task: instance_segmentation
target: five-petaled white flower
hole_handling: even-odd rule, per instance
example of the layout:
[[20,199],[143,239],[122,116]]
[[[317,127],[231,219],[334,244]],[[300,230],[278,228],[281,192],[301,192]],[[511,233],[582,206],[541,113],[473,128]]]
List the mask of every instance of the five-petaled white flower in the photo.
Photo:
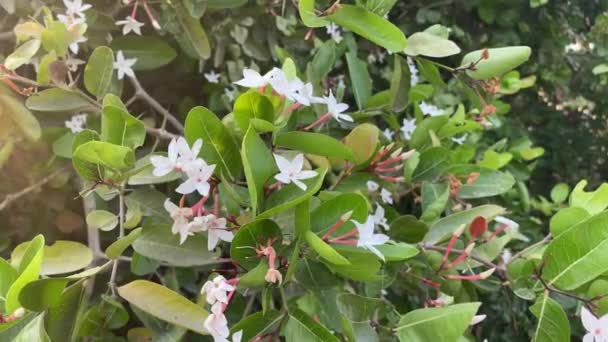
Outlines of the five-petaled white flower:
[[132,68],[138,60],[136,58],[126,59],[124,56],[122,51],[118,51],[116,56],[116,60],[113,65],[114,69],[116,69],[118,73],[118,80],[123,79],[125,74],[126,75],[131,77],[135,76]]
[[393,199],[392,195],[390,191],[384,188],[382,188],[380,194],[381,198],[384,203],[393,204]]
[[212,214],[205,216],[207,230],[208,232],[208,250],[210,251],[214,250],[220,240],[227,242],[231,242],[234,235],[232,231],[228,230],[227,225],[226,227],[227,221],[225,218],[219,218]]
[[63,2],[66,8],[66,14],[69,16],[73,16],[77,17],[84,18],[85,15],[84,12],[89,9],[93,6],[89,4],[84,4],[83,5],[82,0],[72,0],[74,1],[67,0],[63,0]]
[[340,31],[339,26],[332,22],[332,23],[329,24],[325,26],[327,34],[329,34],[333,40],[337,43],[341,42],[343,38]]
[[303,170],[304,162],[304,155],[300,153],[291,161],[279,155],[275,154],[274,155],[275,160],[280,172],[274,176],[274,178],[284,184],[293,183],[301,189],[306,191],[307,187],[301,180],[313,178],[317,175],[316,171],[308,170]]
[[361,247],[367,249],[376,255],[381,259],[384,260],[384,255],[374,246],[381,245],[389,241],[389,236],[382,234],[375,234],[374,231],[375,224],[374,223],[374,218],[370,215],[367,219],[365,223],[360,223],[354,220],[352,220],[356,227],[358,231],[358,236],[357,247]]
[[122,29],[122,33],[123,35],[127,35],[128,33],[133,32],[138,35],[141,35],[141,27],[144,26],[144,23],[137,21],[134,17],[130,16],[126,16],[125,20],[118,21],[115,23],[118,27],[124,25]]
[[228,304],[228,293],[235,290],[234,286],[228,283],[224,277],[218,274],[212,281],[207,281],[201,289],[201,294],[205,295],[207,303],[211,305],[215,304],[216,302],[220,302],[224,304]]
[[289,94],[289,98],[305,106],[309,106],[314,103],[324,103],[324,99],[313,95],[313,85],[310,83],[303,83],[301,80],[297,79],[289,83],[291,88]]
[[243,330],[239,330],[241,331],[235,332],[232,336],[232,342],[241,342],[242,337],[243,333]]
[[412,135],[416,128],[416,120],[415,118],[410,120],[404,117],[403,121],[403,125],[401,126],[401,130],[405,138],[405,139],[410,140]]
[[528,242],[530,239],[526,236],[519,232],[519,224],[516,222],[503,216],[498,216],[494,218],[494,221],[506,226],[506,231],[513,236],[513,238],[526,242]]
[[388,139],[386,140],[392,141],[394,136],[395,132],[388,128],[386,128],[383,132],[384,136]]
[[465,134],[460,137],[461,138],[452,137],[451,140],[455,143],[459,145],[463,144],[466,140],[468,136],[468,134]]
[[241,86],[249,88],[258,88],[266,86],[268,82],[269,75],[267,74],[263,76],[258,72],[252,69],[247,68],[242,71],[243,75],[243,79],[242,79],[233,83]]
[[193,212],[191,208],[181,208],[176,205],[168,199],[164,203],[164,208],[170,215],[173,220],[172,231],[173,235],[178,234],[180,235],[180,244],[182,244],[186,241],[187,237],[193,235],[193,232],[189,229],[191,228],[189,222],[190,218],[193,216]]
[[429,104],[423,101],[419,104],[420,111],[421,110],[424,115],[436,116],[443,115],[445,111],[436,106],[432,104]]
[[71,132],[75,134],[80,132],[84,130],[84,125],[85,127],[87,115],[85,114],[78,114],[80,115],[76,115],[72,116],[70,120],[65,121],[65,127],[70,128]]
[[339,121],[343,120],[344,121],[353,122],[353,118],[347,114],[342,114],[350,107],[345,103],[338,103],[331,90],[330,89],[329,96],[324,97],[325,102],[327,105],[327,110],[335,120]]
[[230,102],[234,101],[235,97],[236,97],[237,89],[233,87],[231,88],[226,88],[224,89],[224,93]]
[[385,217],[385,211],[383,207],[379,204],[376,204],[377,206],[376,210],[373,215],[370,216],[373,218],[374,224],[378,225],[382,227],[386,230],[389,230],[390,228]]
[[584,306],[583,306],[581,310],[581,317],[582,323],[587,332],[584,336],[582,342],[604,342],[608,341],[608,315],[605,315],[598,319]]
[[159,177],[169,174],[171,171],[175,170],[185,172],[186,170],[199,168],[204,164],[204,160],[197,158],[203,143],[202,139],[197,139],[191,149],[184,137],[180,137],[177,139],[173,138],[168,147],[168,155],[167,157],[155,155],[149,158],[154,167],[153,171],[153,175]]
[[210,333],[216,342],[223,341],[229,336],[229,332],[228,323],[223,311],[222,303],[217,302],[211,306],[211,313],[207,317],[204,322],[204,326],[206,330]]
[[203,164],[194,168],[190,168],[186,170],[186,174],[188,177],[188,179],[176,188],[176,192],[183,194],[188,194],[192,193],[196,191],[202,196],[208,196],[210,188],[209,180],[211,177],[216,166],[215,164],[211,165],[206,165],[208,164],[204,163]]
[[379,184],[376,182],[372,180],[370,180],[366,182],[366,185],[369,192],[374,192],[378,190],[379,188]]
[[288,99],[293,100],[293,96],[292,95],[294,90],[298,84],[292,84],[288,79],[285,73],[280,69],[275,67],[264,76],[268,78],[268,82],[276,93]]
[[205,73],[204,76],[207,81],[211,83],[218,83],[221,75],[216,73],[213,69],[209,73]]

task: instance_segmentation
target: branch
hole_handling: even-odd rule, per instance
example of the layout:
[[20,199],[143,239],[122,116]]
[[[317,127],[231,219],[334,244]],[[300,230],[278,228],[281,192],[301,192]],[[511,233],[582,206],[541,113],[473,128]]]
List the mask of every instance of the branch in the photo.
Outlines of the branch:
[[2,202],[0,202],[0,211],[6,208],[15,201],[23,196],[28,194],[38,189],[50,181],[57,176],[67,168],[64,167],[57,170],[43,178],[37,182],[17,192],[6,195],[6,196]]
[[130,80],[135,90],[135,96],[140,99],[146,102],[153,108],[161,114],[182,134],[184,130],[184,127],[179,120],[151,96],[147,93],[140,83],[136,77],[129,77],[129,81]]
[[[491,262],[471,254],[467,257],[480,263],[489,268],[496,268],[496,274],[502,281],[507,280],[507,277],[501,273],[502,269],[495,264]],[[435,246],[420,244],[419,246],[424,249],[437,251],[442,252],[448,251],[446,247],[439,246]],[[455,249],[451,249],[450,254],[463,254],[464,250]]]
[[146,127],[146,131],[150,134],[159,138],[169,140],[173,139],[177,139],[179,136],[174,134],[167,131],[163,128],[160,128]]
[[1,32],[0,35],[0,40],[14,40],[15,36],[14,32],[10,31],[6,32]]

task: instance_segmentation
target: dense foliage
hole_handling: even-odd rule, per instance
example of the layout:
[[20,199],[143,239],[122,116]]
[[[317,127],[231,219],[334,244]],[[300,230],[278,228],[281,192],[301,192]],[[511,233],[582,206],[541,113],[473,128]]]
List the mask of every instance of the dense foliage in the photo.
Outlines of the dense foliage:
[[0,0],[1,53],[0,78],[0,147],[2,247],[0,265],[0,341],[568,341],[572,338],[599,341],[607,338],[608,290],[608,185],[602,184],[606,131],[603,90],[608,80],[606,5],[601,1],[560,2],[547,0],[426,2],[385,0],[330,1],[164,0],[26,1]]

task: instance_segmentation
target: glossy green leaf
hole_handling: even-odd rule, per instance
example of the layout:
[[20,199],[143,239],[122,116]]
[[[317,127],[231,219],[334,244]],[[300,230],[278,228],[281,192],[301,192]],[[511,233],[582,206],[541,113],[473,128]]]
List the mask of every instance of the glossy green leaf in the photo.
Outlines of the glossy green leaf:
[[350,262],[328,244],[311,231],[307,231],[304,236],[309,246],[323,258],[329,262],[333,264],[342,266],[351,264]]
[[25,104],[27,108],[34,111],[49,112],[59,112],[63,111],[68,112],[73,112],[82,111],[93,107],[91,103],[81,94],[77,92],[60,88],[49,88],[32,95],[26,100]]
[[351,149],[355,157],[355,161],[359,164],[366,162],[375,154],[379,140],[380,131],[378,127],[369,123],[364,123],[353,128],[349,134],[344,139],[344,144]]
[[431,145],[431,137],[430,132],[432,131],[436,133],[439,132],[442,127],[448,123],[449,119],[447,115],[442,115],[438,116],[430,117],[425,118],[422,122],[418,122],[410,140],[410,145],[417,150],[422,152],[426,148]]
[[203,139],[203,145],[201,149],[200,156],[209,164],[217,164],[216,171],[220,171],[226,174],[230,178],[235,178],[240,174],[243,167],[241,160],[238,146],[235,140],[219,118],[205,107],[199,106],[191,109],[187,116],[185,123],[185,136],[189,144],[193,144],[199,138]]
[[146,134],[145,128],[143,122],[139,120],[120,108],[113,106],[104,106],[102,112],[101,135],[101,139],[106,142],[127,147],[134,149],[143,145]]
[[18,274],[17,270],[9,263],[5,259],[0,258],[0,297],[1,295],[4,299],[8,290],[12,284],[17,278]]
[[130,59],[134,58],[137,60],[132,70],[150,70],[157,69],[171,62],[177,56],[177,52],[169,45],[164,41],[153,36],[147,36],[127,35],[113,39],[110,46],[114,52],[122,51],[125,57]]
[[328,157],[349,160],[354,160],[355,156],[349,147],[335,139],[325,134],[309,132],[292,131],[278,135],[275,140],[276,145],[283,147],[300,151],[311,154],[320,155]]
[[114,229],[118,224],[118,217],[111,212],[104,210],[96,210],[87,214],[86,221],[88,226],[92,229],[98,229],[104,231],[110,231]]
[[578,207],[567,207],[559,210],[551,219],[549,225],[551,234],[555,237],[577,224],[587,219],[591,216],[585,209]]
[[569,319],[560,304],[556,301],[549,297],[549,292],[545,292],[543,296],[539,297],[533,306],[530,307],[530,311],[536,316],[538,322],[533,335],[532,342],[566,342],[570,341],[570,324]]
[[46,315],[46,322],[47,332],[51,341],[71,341],[75,332],[77,320],[81,304],[83,299],[85,287],[82,283],[78,282],[64,290],[61,296],[57,306],[48,309]]
[[296,265],[295,276],[298,283],[308,290],[315,291],[332,288],[342,283],[342,280],[331,272],[323,263],[305,258],[300,258]]
[[[468,75],[475,79],[488,79],[496,76],[500,76],[505,73],[514,69],[528,60],[531,54],[531,49],[526,46],[510,46],[512,47],[494,48],[488,49],[489,57],[488,59],[483,60],[476,64],[475,70],[467,70]],[[484,50],[478,50],[469,53],[463,57],[461,64],[461,68],[466,68],[472,63],[479,61]]]
[[395,54],[394,56],[393,71],[391,78],[389,91],[392,111],[399,112],[404,111],[409,103],[408,93],[409,93],[411,85],[411,73],[406,61],[401,57]]
[[[44,254],[40,274],[45,276],[70,273],[84,268],[90,265],[93,259],[92,251],[89,247],[79,242],[58,240],[51,245],[44,247],[43,254]],[[28,241],[15,247],[11,255],[11,261],[19,264],[24,256],[29,245]]]
[[347,63],[350,77],[352,90],[359,109],[362,109],[371,95],[372,87],[372,82],[367,67],[366,63],[358,58],[356,52],[348,52],[346,55]]
[[330,229],[330,227],[340,220],[341,217],[352,210],[352,215],[349,221],[345,222],[333,235],[338,236],[343,234],[355,228],[354,224],[350,220],[354,220],[359,222],[363,222],[367,219],[368,213],[368,203],[366,199],[363,195],[356,193],[344,193],[324,202],[310,213],[311,222],[310,227],[312,231],[321,236]]
[[111,90],[112,83],[114,55],[111,49],[105,46],[100,46],[93,51],[85,67],[84,74],[84,85],[87,90],[98,98],[101,98]]
[[594,215],[604,210],[608,207],[608,183],[604,183],[598,187],[594,192],[587,192],[584,190],[587,184],[587,180],[581,180],[572,191],[570,195],[570,205],[584,208],[589,214]]
[[315,14],[315,0],[302,0],[298,2],[298,7],[300,16],[304,24],[309,27],[322,27],[327,26],[328,22],[325,18],[319,17]]
[[270,122],[272,122],[274,118],[274,108],[271,101],[267,97],[262,95],[257,92],[248,92],[241,95],[235,100],[233,110],[234,117],[241,130],[246,131],[249,127],[250,121],[252,118],[256,118]]
[[18,263],[18,277],[11,285],[6,295],[5,307],[5,311],[8,315],[13,312],[18,308],[21,307],[19,300],[19,295],[23,288],[29,283],[37,279],[40,273],[42,265],[44,243],[45,239],[42,235],[38,235],[28,243],[28,245]]
[[13,97],[6,94],[0,94],[0,110],[3,120],[8,119],[18,127],[24,136],[31,141],[36,141],[40,139],[42,130],[39,122],[35,116],[24,106],[22,102],[17,100]]
[[413,173],[412,178],[415,181],[427,180],[432,181],[438,179],[445,171],[451,162],[450,157],[450,151],[443,147],[439,146],[430,148],[420,154],[420,161]]
[[395,241],[402,241],[408,243],[416,243],[422,241],[425,236],[429,231],[429,227],[424,222],[417,220],[415,216],[409,215],[404,215],[392,221],[390,225],[390,230],[386,233]]
[[91,163],[117,170],[124,170],[133,166],[135,161],[134,153],[132,149],[126,147],[99,141],[90,141],[79,146],[73,153],[73,157]]
[[341,314],[343,314],[346,318],[352,322],[365,322],[374,319],[374,314],[381,310],[387,304],[383,300],[375,298],[366,297],[350,293],[344,293],[339,295],[338,294],[337,302],[338,308]]
[[340,340],[333,335],[327,328],[313,319],[303,311],[296,307],[289,308],[289,318],[285,326],[285,337],[287,342],[307,342],[311,341],[322,342],[337,342]]
[[105,253],[108,258],[113,260],[119,258],[124,251],[138,238],[141,233],[142,228],[137,228],[132,231],[126,236],[116,241],[106,248]]
[[208,59],[211,55],[211,50],[209,41],[204,29],[199,20],[191,16],[185,9],[180,0],[175,3],[175,7],[177,14],[177,18],[183,30],[185,37],[200,59]]
[[254,215],[263,204],[264,192],[264,185],[277,171],[274,158],[264,142],[251,126],[247,131],[243,139],[241,153],[244,171],[248,186],[250,201]]
[[203,324],[208,314],[203,308],[177,293],[161,285],[145,280],[136,280],[128,284],[118,287],[118,294],[132,305],[145,312],[155,317],[180,327],[182,327],[203,335],[208,333]]
[[416,56],[420,55],[429,57],[440,58],[454,55],[460,53],[460,48],[452,41],[428,32],[417,32],[408,37],[408,44],[404,51],[405,54],[412,56]]
[[490,204],[486,205],[483,205],[452,214],[439,220],[430,226],[430,229],[423,241],[434,244],[441,241],[449,236],[462,224],[469,224],[475,217],[482,216],[488,220],[490,220],[495,217],[504,213],[505,209],[499,206]]
[[4,66],[9,70],[14,70],[25,64],[29,63],[31,59],[36,53],[39,49],[41,45],[41,41],[38,39],[33,39],[24,43],[8,56],[6,58],[4,61]]
[[261,312],[257,312],[247,316],[230,328],[232,334],[239,331],[243,332],[241,341],[250,341],[255,339],[256,337],[264,335],[272,331],[280,323],[284,316],[284,313],[276,310],[270,310],[265,313]]
[[401,52],[406,48],[407,44],[406,37],[400,29],[381,16],[375,14],[363,8],[351,5],[344,4],[340,4],[335,12],[328,16],[328,19],[358,34],[384,48],[391,52]]
[[608,212],[602,212],[568,229],[555,238],[547,247],[543,255],[544,265],[542,276],[548,284],[564,290],[573,290],[597,277],[608,270],[608,227],[606,223],[608,219]]
[[51,342],[45,330],[44,315],[40,314],[24,326],[17,336],[12,339],[11,342]]
[[470,324],[481,303],[477,302],[457,304],[444,307],[427,308],[414,310],[402,316],[396,329],[399,340],[403,342],[448,341],[457,341],[464,333]]
[[267,219],[253,221],[242,226],[237,232],[232,240],[230,253],[231,257],[243,267],[247,269],[251,269],[257,266],[259,262],[255,250],[261,243],[264,247],[269,240],[273,239],[273,247],[277,250],[281,244],[282,236],[280,228],[275,222]]
[[[80,176],[87,180],[101,179],[103,174],[103,169],[97,165],[77,158],[72,158],[72,164],[74,168]],[[75,135],[72,140],[71,152],[71,156],[73,156],[76,149],[82,145],[90,141],[95,141],[100,139],[98,133],[92,130],[85,129],[81,132]]]
[[341,251],[341,255],[347,259],[350,264],[342,265],[333,264],[333,263],[324,262],[325,265],[339,276],[352,280],[365,282],[370,281],[380,281],[384,278],[377,272],[380,270],[381,264],[378,257],[370,257],[370,254],[358,251],[353,252],[349,250],[343,249]]
[[468,165],[453,165],[445,172],[458,176],[465,176],[474,173],[478,173],[480,175],[470,184],[463,184],[458,195],[459,198],[466,199],[471,199],[489,197],[502,194],[510,190],[515,184],[515,178],[508,172],[502,172],[484,168]]

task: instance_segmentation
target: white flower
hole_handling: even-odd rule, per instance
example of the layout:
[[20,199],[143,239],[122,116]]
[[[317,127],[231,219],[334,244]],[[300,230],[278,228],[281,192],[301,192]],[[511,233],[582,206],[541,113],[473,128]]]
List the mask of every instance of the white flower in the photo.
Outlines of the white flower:
[[227,242],[231,242],[234,236],[233,232],[227,229],[226,224],[227,222],[225,218],[219,218],[212,214],[205,216],[207,229],[208,229],[208,250],[210,251],[214,250],[220,240]]
[[228,323],[226,318],[223,312],[222,303],[218,302],[211,306],[211,312],[209,316],[205,319],[204,324],[205,329],[210,333],[216,342],[225,341],[229,334]]
[[228,304],[228,293],[234,291],[235,289],[232,285],[228,283],[224,277],[220,275],[218,275],[211,281],[206,282],[201,289],[201,294],[204,294],[206,297],[207,303],[211,305],[215,304],[216,302],[220,302],[224,304]]
[[376,63],[377,60],[375,54],[371,53],[370,53],[367,58],[368,64],[372,64]]
[[237,89],[233,88],[225,88],[224,91],[224,93],[230,102],[234,101],[236,95]]
[[277,154],[273,154],[280,172],[274,176],[274,178],[284,184],[293,183],[301,189],[306,191],[307,187],[301,180],[313,178],[317,175],[316,171],[308,170],[303,170],[304,160],[304,155],[300,153],[291,161]]
[[384,208],[380,205],[376,203],[377,207],[375,213],[371,216],[374,222],[374,224],[378,225],[382,227],[386,230],[389,230],[390,228],[385,217],[385,212]]
[[266,86],[268,83],[268,75],[263,76],[255,70],[251,69],[243,69],[243,79],[242,79],[233,83],[241,86],[249,88],[258,88]]
[[82,17],[74,17],[76,16],[66,14],[66,15],[61,14],[57,14],[57,19],[62,23],[69,29],[75,26],[76,25],[83,24],[86,22],[86,18]]
[[116,69],[118,73],[118,79],[123,79],[125,74],[126,75],[134,78],[134,73],[132,68],[137,61],[136,58],[129,59],[125,59],[122,51],[118,51],[116,56],[116,60],[113,65],[114,69]]
[[436,116],[443,115],[444,111],[436,106],[431,104],[425,103],[427,102],[422,101],[419,105],[420,110],[421,110],[424,115]]
[[452,137],[451,140],[455,143],[459,145],[463,144],[466,140],[468,136],[468,134],[465,134],[460,137],[461,138]]
[[74,41],[68,45],[69,49],[73,54],[78,54],[79,48],[79,44],[87,41],[89,39],[85,38],[87,37],[81,36],[77,38]]
[[324,103],[324,99],[319,97],[315,97],[313,94],[313,85],[310,83],[302,83],[298,78],[290,83],[292,90],[290,93],[292,99],[305,106],[308,106],[313,103]]
[[216,73],[213,69],[209,73],[205,73],[204,76],[207,81],[211,83],[218,83],[221,75]]
[[417,85],[419,81],[418,70],[412,58],[408,57],[407,58],[407,62],[410,73],[410,85],[412,86]]
[[608,341],[608,315],[605,315],[598,319],[584,306],[581,309],[581,318],[583,326],[587,330],[587,334],[583,338],[582,342],[604,342]]
[[383,132],[384,136],[390,141],[392,141],[394,136],[395,132],[394,132],[388,128],[386,128]]
[[519,232],[519,224],[516,222],[505,217],[501,216],[494,217],[494,221],[506,226],[506,231],[513,236],[513,238],[526,242],[527,242],[531,239],[524,235]]
[[182,136],[177,139],[173,138],[168,147],[168,155],[167,157],[155,155],[149,158],[154,167],[153,171],[153,175],[159,177],[169,174],[172,170],[184,171],[199,168],[205,164],[203,160],[197,157],[203,144],[202,139],[197,139],[191,148],[189,147],[187,142]]
[[349,106],[344,103],[338,103],[331,90],[330,89],[329,96],[324,97],[325,102],[327,105],[327,110],[335,120],[339,121],[343,120],[344,121],[353,122],[352,116],[342,113],[347,110]]
[[173,220],[172,231],[173,235],[178,234],[180,235],[180,244],[182,244],[186,241],[187,237],[193,235],[193,233],[190,229],[189,220],[192,217],[193,213],[191,208],[181,208],[176,205],[168,199],[164,203],[164,208],[170,215]]
[[188,179],[176,188],[176,192],[183,194],[188,194],[192,193],[196,191],[202,196],[208,196],[210,188],[209,180],[211,177],[216,166],[215,164],[211,165],[204,164],[194,168],[190,168],[186,170],[186,174],[188,177]]
[[67,0],[63,0],[63,2],[66,8],[66,14],[69,16],[74,16],[82,18],[85,16],[84,12],[89,9],[93,7],[89,4],[84,4],[83,5],[82,0],[72,0],[74,1]]
[[504,249],[501,255],[501,258],[504,264],[508,264],[511,261],[512,257],[512,253],[510,249]]
[[273,90],[278,94],[285,97],[291,96],[293,89],[293,85],[291,85],[284,72],[280,69],[275,67],[269,72],[264,76],[268,79],[268,83],[272,86]]
[[358,236],[357,247],[361,247],[367,249],[376,255],[381,259],[384,260],[384,257],[380,251],[374,246],[379,245],[386,243],[389,239],[389,237],[383,234],[374,234],[374,218],[370,215],[367,219],[365,223],[360,223],[356,221],[352,220],[356,227],[358,231]]
[[377,182],[370,180],[368,181],[367,181],[366,185],[369,192],[374,192],[378,190],[379,188],[379,184]]
[[327,34],[329,34],[333,40],[337,43],[341,42],[343,38],[340,31],[339,26],[332,22],[332,23],[329,24],[325,26]]
[[117,21],[115,24],[118,26],[124,25],[122,29],[122,32],[123,36],[128,34],[129,32],[133,32],[138,35],[141,35],[141,27],[144,26],[144,23],[137,21],[134,17],[128,16],[127,16],[125,20]]
[[65,64],[69,71],[74,72],[78,70],[79,65],[83,65],[86,62],[80,59],[69,57],[71,58],[69,58],[65,60]]
[[403,120],[403,125],[401,126],[401,130],[405,138],[405,139],[410,140],[412,135],[416,128],[416,118],[409,120],[405,117]]
[[232,342],[241,342],[242,337],[243,333],[243,330],[239,330],[241,331],[235,332],[232,336]]
[[76,115],[72,116],[70,120],[66,121],[65,122],[65,127],[70,128],[71,132],[75,134],[80,132],[83,131],[84,127],[86,123],[86,119],[87,115],[85,114],[79,114],[81,115]]
[[391,192],[384,188],[382,188],[380,194],[381,198],[384,203],[393,204],[393,198]]

